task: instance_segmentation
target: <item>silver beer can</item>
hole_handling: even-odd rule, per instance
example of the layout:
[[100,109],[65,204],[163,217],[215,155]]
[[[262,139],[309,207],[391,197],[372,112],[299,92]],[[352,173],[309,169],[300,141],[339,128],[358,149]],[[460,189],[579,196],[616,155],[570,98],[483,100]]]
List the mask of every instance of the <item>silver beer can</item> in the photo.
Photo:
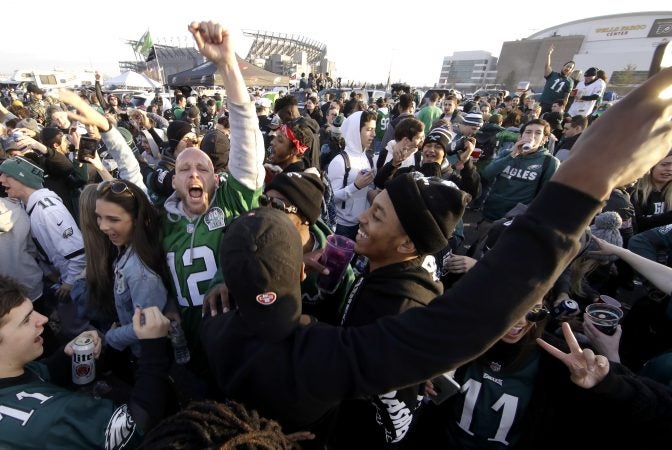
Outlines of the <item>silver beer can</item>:
[[568,317],[573,315],[577,313],[580,308],[577,302],[571,299],[566,299],[559,303],[553,308],[552,313],[553,317],[557,318]]
[[72,345],[73,350],[72,363],[72,382],[77,385],[85,385],[91,382],[95,379],[95,375],[94,340],[88,336],[79,336]]

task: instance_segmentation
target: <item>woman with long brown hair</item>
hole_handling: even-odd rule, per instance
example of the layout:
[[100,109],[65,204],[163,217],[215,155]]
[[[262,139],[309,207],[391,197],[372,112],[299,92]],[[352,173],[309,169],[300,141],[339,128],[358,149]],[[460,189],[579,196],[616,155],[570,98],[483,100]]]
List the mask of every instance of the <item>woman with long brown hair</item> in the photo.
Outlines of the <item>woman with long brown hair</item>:
[[672,178],[672,151],[654,166],[646,175],[639,179],[631,196],[632,203],[635,209],[635,221],[634,228],[636,233],[660,226],[666,225],[672,223]]
[[106,343],[116,350],[122,351],[130,347],[135,356],[139,356],[139,344],[132,327],[132,317],[136,307],[146,308],[154,305],[164,311],[167,301],[168,272],[161,244],[161,233],[160,216],[141,189],[128,181],[114,179],[101,183],[96,187],[87,187],[83,195],[85,200],[82,204],[82,225],[87,256],[87,280],[89,288],[91,316],[108,318],[114,314],[110,305],[114,304],[119,325],[106,330]]

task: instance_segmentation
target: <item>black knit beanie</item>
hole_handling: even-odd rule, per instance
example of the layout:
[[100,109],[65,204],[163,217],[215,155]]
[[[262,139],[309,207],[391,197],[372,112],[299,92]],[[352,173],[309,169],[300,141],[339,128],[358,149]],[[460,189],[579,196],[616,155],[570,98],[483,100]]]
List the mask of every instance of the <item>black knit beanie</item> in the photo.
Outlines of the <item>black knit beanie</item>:
[[169,146],[171,150],[174,150],[182,138],[188,133],[192,131],[192,125],[188,122],[179,120],[175,120],[168,125],[167,131],[167,135],[169,142]]
[[435,143],[439,145],[443,148],[444,152],[448,149],[453,139],[453,135],[451,131],[443,127],[437,127],[432,129],[425,139],[423,144],[423,148],[427,143]]
[[325,186],[318,176],[311,173],[301,172],[284,172],[275,176],[265,187],[265,192],[272,190],[276,190],[286,197],[288,201],[298,209],[301,214],[308,220],[311,225],[315,223],[321,214],[321,208]]
[[394,178],[386,184],[385,188],[390,198],[396,213],[404,230],[414,244],[419,254],[431,254],[439,251],[446,247],[457,223],[463,215],[468,196],[456,187],[454,183],[435,177],[427,178],[416,172],[411,172]]

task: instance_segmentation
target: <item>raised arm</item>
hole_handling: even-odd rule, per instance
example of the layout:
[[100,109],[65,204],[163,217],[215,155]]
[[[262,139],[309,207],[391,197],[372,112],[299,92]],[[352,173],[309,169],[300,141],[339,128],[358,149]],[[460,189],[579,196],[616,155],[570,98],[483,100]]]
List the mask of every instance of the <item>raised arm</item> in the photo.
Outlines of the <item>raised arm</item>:
[[265,171],[263,167],[264,149],[263,137],[259,128],[255,109],[249,95],[235,54],[231,37],[229,30],[218,23],[210,22],[193,22],[189,25],[189,29],[201,54],[214,63],[223,79],[230,107],[231,147],[229,163],[229,170],[234,178],[248,188],[254,190],[262,187]]
[[102,139],[110,153],[117,163],[120,171],[120,178],[132,182],[145,192],[148,192],[143,180],[139,165],[132,151],[119,131],[110,125],[109,121],[104,116],[100,114],[78,96],[72,92],[64,90],[59,92],[58,96],[61,101],[77,109],[77,114],[69,112],[68,116],[86,125],[93,125],[97,127],[101,133]]
[[551,57],[554,50],[554,46],[552,45],[551,45],[548,50],[547,59],[544,72],[544,77],[548,77],[551,73],[552,72],[551,61]]

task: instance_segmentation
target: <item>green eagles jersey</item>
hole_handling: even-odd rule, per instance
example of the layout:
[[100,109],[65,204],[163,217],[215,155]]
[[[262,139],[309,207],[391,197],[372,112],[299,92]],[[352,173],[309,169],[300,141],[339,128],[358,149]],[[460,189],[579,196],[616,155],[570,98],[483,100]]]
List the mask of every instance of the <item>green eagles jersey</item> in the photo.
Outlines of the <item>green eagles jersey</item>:
[[61,449],[65,450],[90,449],[118,450],[136,448],[142,440],[142,435],[127,409],[127,405],[115,406],[112,401],[78,394],[48,382],[49,376],[47,367],[41,363],[31,362],[26,367],[26,374],[16,378],[16,382],[0,384],[0,449]]
[[389,112],[386,108],[378,109],[377,114],[375,136],[378,139],[383,139],[384,136],[390,121],[389,116]]
[[450,435],[458,442],[461,449],[504,449],[515,446],[520,436],[522,420],[530,400],[539,364],[539,354],[537,351],[521,368],[509,374],[493,361],[488,368],[477,362],[469,364],[462,378],[462,394],[454,397],[453,407],[455,420],[447,420]]
[[230,175],[220,185],[207,212],[191,220],[186,217],[169,213],[165,220],[163,245],[172,279],[171,291],[182,308],[183,327],[191,344],[198,341],[198,327],[201,317],[201,305],[210,283],[219,267],[219,250],[223,231],[233,218],[258,206],[258,199],[261,194],[261,188],[252,191]]
[[553,102],[567,97],[573,88],[573,80],[569,77],[565,77],[561,74],[557,72],[553,72],[546,78],[546,82],[540,99],[540,103],[545,104],[552,104]]

